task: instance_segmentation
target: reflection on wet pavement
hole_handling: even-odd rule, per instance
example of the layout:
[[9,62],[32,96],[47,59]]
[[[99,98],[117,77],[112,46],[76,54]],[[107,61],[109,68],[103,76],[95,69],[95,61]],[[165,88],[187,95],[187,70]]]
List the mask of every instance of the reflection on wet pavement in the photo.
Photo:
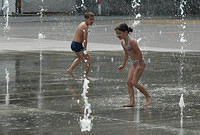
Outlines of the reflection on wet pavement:
[[[73,53],[65,52],[43,52],[43,58],[42,65],[40,65],[40,57],[39,52],[1,52],[0,57],[1,64],[0,95],[0,134],[10,135],[11,134],[19,135],[23,134],[38,135],[48,134],[65,135],[92,134],[111,134],[127,135],[138,134],[142,135],[151,134],[189,134],[193,135],[200,134],[199,125],[200,127],[200,93],[199,89],[200,71],[200,63],[199,59],[200,53],[187,53],[184,59],[183,84],[179,85],[179,54],[174,52],[173,53],[151,52],[143,52],[145,61],[147,65],[140,82],[143,84],[152,95],[152,103],[149,107],[144,107],[145,98],[140,94],[136,99],[138,102],[135,108],[123,108],[122,104],[127,103],[129,99],[126,84],[126,77],[130,61],[127,65],[124,71],[119,72],[116,67],[122,62],[123,58],[122,52],[91,52],[91,67],[89,88],[87,93],[88,101],[91,105],[92,113],[92,128],[90,132],[81,132],[80,125],[80,120],[84,115],[84,101],[81,95],[83,88],[83,75],[84,65],[82,62],[74,71],[75,78],[72,78],[66,74],[66,70],[75,57]],[[184,89],[184,97],[185,107],[183,111],[183,118],[181,120],[179,102],[180,96]],[[7,87],[5,67],[9,73],[9,104],[6,104]]]

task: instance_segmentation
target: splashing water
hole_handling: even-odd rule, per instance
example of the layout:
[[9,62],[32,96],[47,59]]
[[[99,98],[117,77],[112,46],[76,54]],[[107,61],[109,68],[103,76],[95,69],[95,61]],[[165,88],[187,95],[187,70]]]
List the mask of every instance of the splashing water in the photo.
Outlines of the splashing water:
[[140,24],[141,21],[139,20],[137,20],[141,18],[141,14],[139,13],[138,13],[135,18],[136,19],[132,25],[132,27],[135,27]]
[[93,118],[91,116],[92,111],[91,109],[91,105],[88,101],[88,97],[86,95],[88,92],[88,87],[89,89],[88,83],[89,85],[89,79],[88,81],[85,77],[84,79],[83,89],[83,93],[81,95],[84,101],[84,114],[83,118],[80,118],[80,122],[81,132],[87,131],[91,131],[92,127],[92,122]]
[[[180,10],[181,20],[181,24],[179,25],[181,29],[179,35],[179,41],[181,46],[180,59],[180,66],[179,70],[180,70],[179,86],[181,86],[183,83],[183,78],[184,62],[185,53],[184,49],[184,45],[188,45],[186,44],[187,40],[186,41],[185,36],[186,22],[184,20],[185,15],[184,11],[184,7],[186,4],[187,3],[186,0],[181,0],[180,3],[180,8],[179,6]],[[184,87],[181,87],[182,93],[180,99],[179,104],[181,111],[180,116],[181,114],[181,124],[182,126],[183,118],[183,109],[185,106],[183,96],[184,91],[185,91]]]
[[[43,39],[45,39],[45,34],[44,34],[41,32],[39,32],[38,35],[40,50],[40,84],[39,82],[40,86],[39,87],[40,91],[40,95],[42,91],[42,58],[43,60],[42,51],[42,46],[40,41]],[[44,9],[43,6],[42,6],[40,12],[40,22],[43,23],[43,21],[42,21]],[[42,5],[43,3],[45,1],[42,0]]]
[[141,14],[139,12],[140,4],[140,0],[132,0],[131,5],[131,6],[134,11],[135,14],[136,12],[135,19],[135,20],[133,24],[132,23],[132,27],[136,27],[139,23],[140,24],[141,21],[139,19],[141,18]]
[[183,116],[181,116],[180,125],[180,134],[178,135],[183,135],[184,134],[183,125]]
[[85,5],[85,1],[83,0],[81,0],[81,6],[80,7],[86,10],[87,9]]
[[6,83],[7,81],[6,86],[6,105],[10,104],[9,103],[9,82],[10,78],[9,77],[9,73],[7,69],[8,68],[5,68],[6,78],[5,76],[6,80]]
[[185,1],[187,0],[181,0],[180,3],[180,8],[179,6],[181,18],[180,24],[181,23],[179,26],[180,30],[179,35],[179,41],[181,46],[180,51],[180,60],[179,58],[180,65],[179,72],[180,70],[179,81],[179,85],[180,87],[183,83],[183,75],[184,65],[184,61],[185,53],[184,48],[187,44],[187,38],[186,40],[185,35],[186,23],[184,19],[185,15],[184,8],[187,2]]
[[39,82],[40,86],[39,84],[40,94],[42,93],[42,59],[43,61],[42,48],[40,44],[40,81]]
[[183,94],[181,94],[180,101],[179,100],[179,105],[181,109],[181,114],[180,127],[180,135],[183,135],[183,109],[185,106],[183,96]]
[[82,1],[81,7],[86,10],[87,9],[85,5],[85,1],[84,0],[80,0]]
[[141,43],[139,42],[143,39],[141,37],[137,39],[137,43]]
[[4,16],[6,19],[6,23],[4,29],[6,32],[9,28],[9,24],[8,26],[9,22],[9,1],[7,0],[5,0],[3,5],[2,10],[6,12],[4,12]]
[[[134,12],[135,18],[133,23],[132,24],[133,29],[134,28],[140,24],[141,23],[141,19],[142,15],[140,13],[140,9],[141,1],[139,0],[132,0],[131,2],[131,6]],[[138,39],[136,39],[138,44],[142,39],[140,35],[139,36],[140,31],[139,29],[137,33],[136,33],[138,36],[137,35]]]
[[[42,66],[43,55],[42,52],[43,50],[42,49],[41,40],[44,39],[45,39],[45,34],[41,33],[43,32],[39,32],[38,35],[39,42],[40,52],[40,60],[39,58],[40,62],[40,70],[39,79],[40,77],[39,82],[39,92],[37,97],[38,99],[38,108],[41,109],[42,107],[42,98],[43,100],[42,95],[42,91],[43,93],[42,86],[42,71],[43,73]],[[42,4],[41,9],[39,13],[40,15],[40,22],[42,25],[43,21],[43,17],[44,13],[43,12],[45,11],[43,7],[44,1],[45,0],[42,0]],[[41,27],[40,30],[41,31]]]
[[9,10],[9,1],[7,0],[5,0],[3,5],[2,10],[7,9],[8,8]]
[[183,109],[185,106],[183,96],[183,94],[181,94],[180,101],[179,100],[179,105],[181,109],[181,116],[183,116]]
[[5,69],[6,77],[5,76],[7,83],[7,94],[8,92],[8,87],[10,78],[9,77],[9,73],[7,69],[8,68]]
[[[77,12],[77,13],[81,11],[87,11],[87,8],[85,4],[85,0],[79,0],[81,4],[79,5],[75,4],[69,12],[70,13],[71,12],[73,14]],[[78,3],[79,3],[79,2],[78,1]]]
[[85,4],[84,0],[81,0],[82,2],[81,6],[84,6],[84,2]]
[[135,115],[136,118],[135,119],[138,124],[140,121],[140,93],[137,89],[136,100],[137,101],[136,104],[137,107],[136,112],[136,117]]
[[38,34],[38,39],[45,39],[45,34],[44,34],[40,32]]
[[112,56],[111,61],[112,62],[114,62],[114,58]]
[[180,9],[181,13],[180,11],[182,17],[185,17],[184,10],[185,9],[183,9],[187,2],[186,0],[181,0],[180,3]]
[[40,72],[42,68],[42,58],[43,60],[42,51],[42,46],[40,41],[45,38],[45,35],[40,32],[39,32],[38,36],[40,49]]
[[138,0],[132,0],[131,5],[132,8],[135,9],[139,6],[140,6],[140,0],[136,1]]
[[181,32],[179,34],[179,40],[181,43],[185,43],[188,41],[185,39],[185,35],[186,23],[184,20],[185,15],[184,8],[187,2],[186,0],[181,0],[180,3],[180,8],[179,6],[180,10],[181,20],[181,24],[179,25],[181,29]]

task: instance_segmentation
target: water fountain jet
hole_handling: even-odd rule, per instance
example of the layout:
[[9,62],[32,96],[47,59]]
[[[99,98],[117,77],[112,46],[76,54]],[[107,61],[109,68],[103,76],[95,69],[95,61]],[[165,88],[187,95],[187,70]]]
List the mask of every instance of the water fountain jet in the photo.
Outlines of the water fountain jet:
[[184,45],[188,45],[186,43],[187,41],[185,37],[185,34],[186,24],[184,20],[185,15],[184,10],[184,8],[187,2],[186,0],[181,0],[180,3],[180,8],[179,6],[180,10],[181,22],[180,26],[181,30],[179,34],[179,41],[181,46],[180,53],[180,61],[179,59],[180,65],[180,71],[179,86],[181,87],[182,93],[180,99],[179,105],[181,109],[181,116],[183,116],[183,109],[185,106],[183,98],[183,94],[185,90],[184,89],[181,85],[183,84],[183,78],[184,62],[185,53],[184,49]]
[[9,84],[10,78],[9,77],[9,73],[6,67],[5,71],[6,75],[5,79],[6,77],[6,98],[5,96],[6,105],[9,105]]
[[[42,85],[42,75],[43,69],[42,71],[42,66],[43,62],[42,64],[43,60],[43,51],[41,42],[44,38],[45,40],[45,34],[42,33],[40,28],[40,32],[38,34],[39,45],[40,51],[40,60],[39,58],[40,64],[40,68],[39,83],[39,87],[38,102],[38,108],[40,108],[41,110],[42,106],[42,92],[43,94]],[[40,13],[40,22],[42,25],[43,21],[43,17],[44,13],[43,12],[45,11],[43,7],[43,5],[44,1],[42,0],[42,4],[41,9],[39,15]]]
[[9,18],[9,1],[7,0],[5,0],[3,5],[2,9],[4,12],[4,18],[6,18],[6,25],[5,23],[4,31],[7,31],[8,30]]
[[89,80],[86,78],[84,78],[83,89],[83,93],[81,95],[84,101],[84,114],[83,118],[80,118],[80,122],[81,132],[90,131],[91,131],[92,127],[92,122],[93,118],[91,116],[92,111],[91,109],[91,105],[88,101],[88,98],[86,94],[88,93],[88,87],[89,89],[88,83],[89,85]]
[[181,94],[180,101],[179,102],[179,106],[181,109],[181,116],[183,116],[183,109],[185,106],[183,96],[183,94]]

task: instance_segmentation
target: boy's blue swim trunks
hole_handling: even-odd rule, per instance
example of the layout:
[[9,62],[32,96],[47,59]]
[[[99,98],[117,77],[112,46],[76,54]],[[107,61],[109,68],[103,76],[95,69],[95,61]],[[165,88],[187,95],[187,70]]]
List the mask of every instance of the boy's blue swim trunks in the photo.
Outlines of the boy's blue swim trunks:
[[72,51],[77,52],[79,52],[83,50],[84,49],[82,43],[76,42],[77,41],[72,41],[71,46]]

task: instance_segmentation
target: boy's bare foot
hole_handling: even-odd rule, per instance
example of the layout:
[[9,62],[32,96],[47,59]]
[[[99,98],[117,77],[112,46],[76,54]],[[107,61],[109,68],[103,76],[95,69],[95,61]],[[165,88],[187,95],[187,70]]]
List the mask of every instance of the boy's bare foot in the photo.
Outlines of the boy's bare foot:
[[124,104],[123,107],[134,107],[136,105],[132,104]]
[[73,73],[71,71],[67,70],[67,73],[73,77],[74,77]]
[[146,99],[146,103],[143,105],[145,106],[149,105],[151,102],[151,100],[152,96],[148,96]]

